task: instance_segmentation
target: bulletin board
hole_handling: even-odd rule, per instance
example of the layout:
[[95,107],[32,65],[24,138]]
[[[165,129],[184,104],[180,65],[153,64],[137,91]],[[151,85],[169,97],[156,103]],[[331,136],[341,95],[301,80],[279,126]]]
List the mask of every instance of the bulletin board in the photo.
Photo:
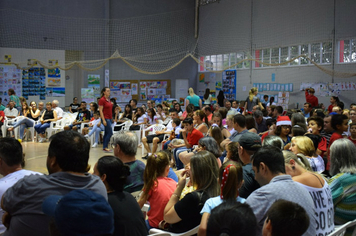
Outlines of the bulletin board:
[[157,100],[167,99],[171,97],[171,80],[114,80],[110,80],[111,97],[117,97],[117,102],[127,102],[132,99],[136,99],[138,101],[145,101],[153,99]]

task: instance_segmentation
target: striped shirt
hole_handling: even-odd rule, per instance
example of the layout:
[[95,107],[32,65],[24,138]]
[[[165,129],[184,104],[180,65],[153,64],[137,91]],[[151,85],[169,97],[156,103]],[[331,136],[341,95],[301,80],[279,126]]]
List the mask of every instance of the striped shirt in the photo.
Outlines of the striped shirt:
[[332,193],[332,197],[334,205],[334,212],[335,214],[334,219],[335,223],[339,224],[343,224],[349,221],[356,219],[356,174],[344,173],[340,173],[332,177],[329,181],[329,185]]

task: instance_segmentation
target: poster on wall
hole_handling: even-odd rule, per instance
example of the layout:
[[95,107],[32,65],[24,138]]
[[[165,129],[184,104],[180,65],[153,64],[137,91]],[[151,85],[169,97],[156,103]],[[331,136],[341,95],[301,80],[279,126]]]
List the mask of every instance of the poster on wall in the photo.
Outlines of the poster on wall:
[[105,72],[105,87],[109,87],[109,69],[106,69]]
[[94,74],[88,74],[88,84],[99,84],[100,87],[100,75]]
[[61,79],[57,78],[48,78],[47,83],[48,81],[47,85],[50,86],[55,86],[53,87],[57,86],[57,87],[61,86]]
[[63,87],[55,87],[57,88],[53,88],[53,97],[65,97],[65,88]]
[[[222,91],[223,91],[226,98],[226,99],[231,100],[235,100],[236,98],[236,70],[227,70],[223,72],[222,83]],[[218,88],[215,89],[218,90]]]
[[132,89],[111,89],[111,97],[112,97],[116,98],[116,102],[119,103],[127,103],[132,99],[131,90]]
[[23,70],[22,73],[22,83],[23,87],[22,90],[22,94],[27,100],[29,96],[39,96],[41,100],[45,100],[46,94],[46,73],[44,68],[33,67],[28,70]]
[[59,78],[61,77],[60,73],[60,69],[56,68],[57,69],[48,69],[48,77],[53,78]]
[[140,98],[141,100],[145,100],[149,99],[150,100],[154,100],[159,103],[167,99],[165,95],[167,94],[167,88],[168,86],[167,81],[155,81],[149,82],[151,81],[147,82],[140,82],[140,89],[141,87]]
[[147,96],[146,89],[144,89],[142,90],[141,88],[140,93],[140,100],[147,100]]
[[0,66],[0,96],[3,100],[3,104],[6,106],[9,100],[8,91],[8,89],[14,89],[14,90],[18,96],[21,96],[22,92],[21,79],[22,75],[21,74],[21,70],[14,68],[16,67],[10,66]]
[[132,95],[137,95],[138,93],[138,84],[136,83],[132,83],[131,86],[131,91]]
[[83,102],[84,100],[87,104],[91,104],[89,103],[94,102],[95,97],[94,94],[94,90],[91,88],[81,88],[81,96]]
[[95,98],[96,97],[100,97],[101,93],[100,95],[101,91],[100,90],[100,85],[98,84],[90,84],[89,83],[88,88],[91,88],[93,90]]

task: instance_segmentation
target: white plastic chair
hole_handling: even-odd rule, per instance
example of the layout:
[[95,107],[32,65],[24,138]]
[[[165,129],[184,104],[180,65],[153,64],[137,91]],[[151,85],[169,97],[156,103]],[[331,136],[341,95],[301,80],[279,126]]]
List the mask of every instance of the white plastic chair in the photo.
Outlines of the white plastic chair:
[[[35,132],[36,132],[34,128],[34,126],[38,123],[34,122],[33,126],[29,127],[26,127],[25,130],[25,135],[27,135],[23,137],[26,137],[28,140],[29,136],[30,138],[29,133],[31,134],[31,139],[33,143],[35,139]],[[19,129],[16,134],[15,133],[15,137],[17,133],[17,135],[18,139],[19,137],[19,133],[18,135]]]
[[150,229],[149,231],[149,235],[153,235],[168,236],[189,236],[194,235],[198,233],[199,225],[194,228],[188,231],[181,233],[174,233],[158,229],[154,228]]
[[[128,131],[130,127],[133,123],[133,121],[132,120],[128,120],[123,123],[118,125],[115,125],[113,128],[113,132],[114,134],[117,133]],[[115,127],[116,129],[117,127],[121,127],[122,128],[118,131],[115,131]]]
[[335,226],[335,230],[331,233],[330,232],[329,236],[341,236],[345,235],[345,234],[347,230],[348,229],[352,227],[354,227],[354,229],[351,235],[354,236],[356,236],[356,220],[352,221],[350,221],[340,226]]
[[[1,128],[2,130],[2,136],[5,137],[7,136],[7,129],[13,126],[11,125],[19,119],[17,118],[11,118],[13,119],[7,118],[5,115],[3,125]],[[11,132],[14,132],[15,138],[16,136],[16,128]]]
[[48,138],[50,138],[53,134],[54,133],[58,132],[59,131],[63,131],[65,125],[69,125],[71,123],[68,123],[69,121],[66,122],[63,118],[60,120],[56,120],[58,121],[52,122],[50,123],[50,127],[46,129],[46,131],[48,134]]
[[[156,125],[152,125],[144,129],[143,128],[142,137],[143,139],[145,136],[145,132],[148,131],[149,131],[148,135],[156,134],[156,131],[161,131],[165,129],[166,127],[164,125],[160,124],[154,124]],[[142,157],[144,154],[145,149],[143,146],[142,149]],[[152,143],[151,143],[148,145],[152,146]],[[158,145],[158,148],[160,148],[160,145]]]

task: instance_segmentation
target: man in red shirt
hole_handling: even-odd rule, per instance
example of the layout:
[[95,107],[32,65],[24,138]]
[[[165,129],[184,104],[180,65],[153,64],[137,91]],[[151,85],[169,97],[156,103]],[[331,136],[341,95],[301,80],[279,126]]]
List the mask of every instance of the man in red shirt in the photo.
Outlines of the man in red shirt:
[[199,140],[205,136],[199,131],[200,130],[195,129],[193,123],[193,119],[191,118],[187,118],[182,121],[184,127],[181,131],[184,142],[183,144],[177,145],[170,144],[170,148],[175,148],[174,152],[174,156],[176,163],[177,170],[184,168],[183,164],[178,157],[179,157],[179,153],[193,148],[194,145],[198,145]]
[[319,106],[318,99],[315,95],[314,97],[315,90],[312,88],[307,88],[305,91],[306,102],[311,104],[313,108]]

